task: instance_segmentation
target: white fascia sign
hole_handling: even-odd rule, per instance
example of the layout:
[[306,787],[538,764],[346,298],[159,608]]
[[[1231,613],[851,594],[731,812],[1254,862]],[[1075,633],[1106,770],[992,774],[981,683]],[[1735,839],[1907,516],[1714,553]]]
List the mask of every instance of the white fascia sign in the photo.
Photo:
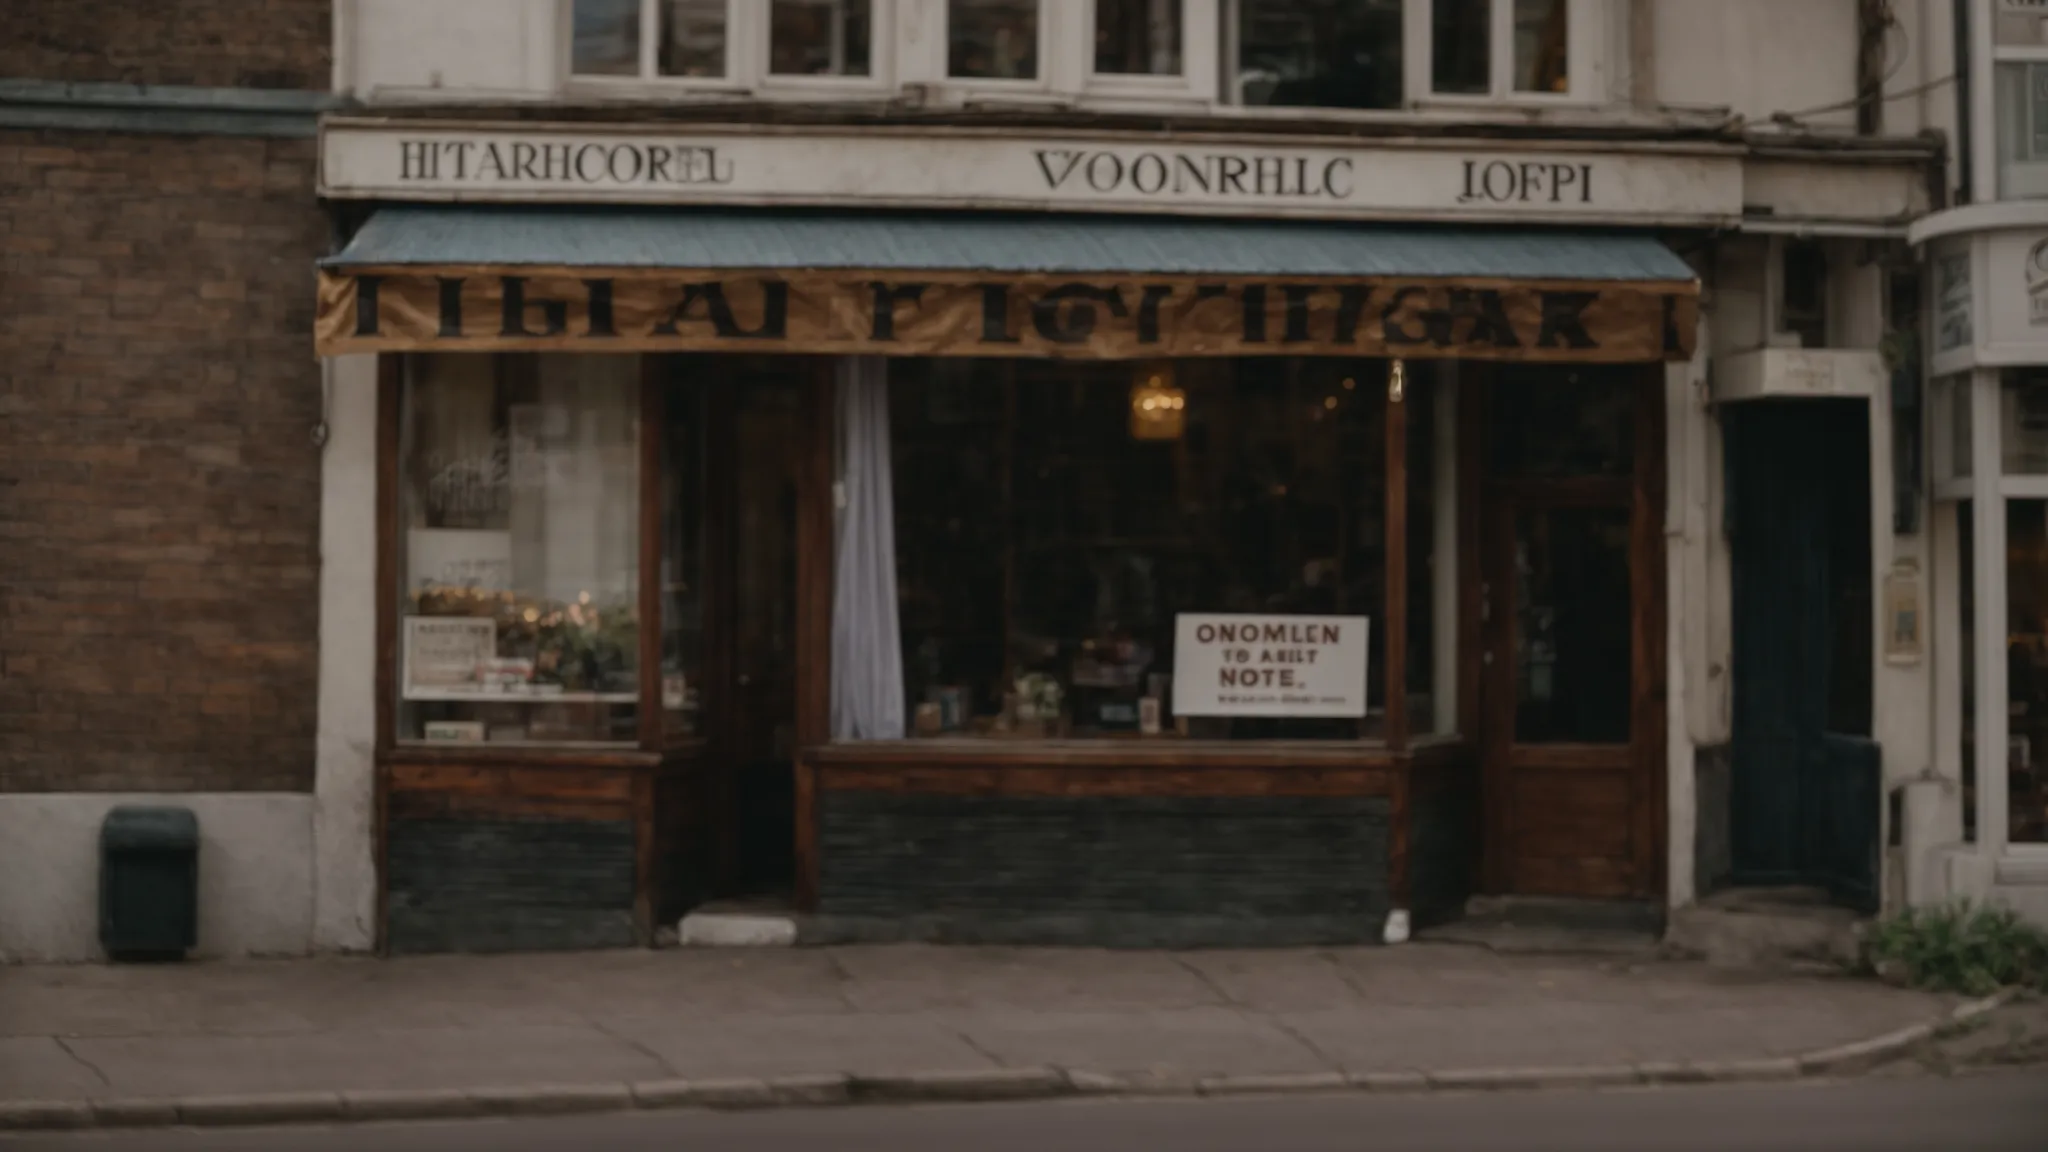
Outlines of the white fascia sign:
[[982,208],[1345,219],[1443,219],[1624,225],[1731,226],[1742,217],[1742,160],[1732,152],[1708,148],[1623,151],[1557,144],[1536,148],[1498,141],[1300,142],[1227,138],[990,133],[955,130],[895,131],[686,126],[656,131],[644,126],[537,125],[513,127],[331,118],[322,129],[321,195],[329,198],[440,202],[695,204]]

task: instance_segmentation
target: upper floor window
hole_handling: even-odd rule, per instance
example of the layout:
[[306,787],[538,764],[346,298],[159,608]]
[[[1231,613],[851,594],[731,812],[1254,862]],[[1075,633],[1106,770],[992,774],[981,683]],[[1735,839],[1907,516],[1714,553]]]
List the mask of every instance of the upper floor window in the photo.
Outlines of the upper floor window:
[[763,76],[776,80],[845,79],[863,82],[876,75],[877,12],[888,0],[572,0],[569,70],[576,78],[642,80],[743,88]]
[[978,80],[1036,81],[1040,75],[1041,38],[1043,33],[1040,0],[948,0],[947,27],[947,70],[950,77]]
[[1237,0],[1236,102],[1246,105],[1370,109],[1395,109],[1404,103],[1404,0]]
[[772,0],[769,31],[770,73],[774,75],[812,76],[870,76],[872,64],[873,21],[870,0]]
[[994,99],[1059,100],[1093,97],[1109,102],[1348,110],[1391,110],[1437,102],[1584,99],[1593,87],[1598,6],[1615,0],[569,0],[570,76],[600,84],[738,91],[803,89],[807,85],[886,96],[906,84],[936,84]]
[[1438,98],[1504,100],[1568,98],[1583,90],[1573,60],[1590,50],[1585,20],[1573,17],[1589,0],[1233,0],[1234,80],[1225,101],[1251,106],[1318,107],[1336,109],[1393,109]]
[[1097,0],[1093,32],[1094,72],[1106,75],[1180,75],[1183,70],[1183,6],[1180,0]]
[[1995,86],[1999,195],[2007,199],[2048,198],[2048,63],[2002,61],[1996,65]]

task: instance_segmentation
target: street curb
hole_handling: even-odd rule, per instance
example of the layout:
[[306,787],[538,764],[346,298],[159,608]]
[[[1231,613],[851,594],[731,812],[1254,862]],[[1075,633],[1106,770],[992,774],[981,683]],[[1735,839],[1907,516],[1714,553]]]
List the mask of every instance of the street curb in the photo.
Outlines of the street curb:
[[1644,1062],[1626,1065],[1330,1072],[1190,1078],[1158,1073],[1112,1074],[1046,1067],[874,1075],[822,1074],[781,1077],[529,1085],[447,1090],[377,1090],[86,1100],[0,1100],[0,1132],[347,1123],[607,1113],[633,1110],[819,1108],[875,1104],[1007,1102],[1063,1098],[1276,1096],[1354,1092],[1384,1093],[1487,1092],[1772,1082],[1860,1073],[1904,1057],[1932,1038],[1952,1032],[2012,1001],[2015,989],[1958,1006],[1938,1019],[1858,1041],[1789,1057],[1705,1062]]

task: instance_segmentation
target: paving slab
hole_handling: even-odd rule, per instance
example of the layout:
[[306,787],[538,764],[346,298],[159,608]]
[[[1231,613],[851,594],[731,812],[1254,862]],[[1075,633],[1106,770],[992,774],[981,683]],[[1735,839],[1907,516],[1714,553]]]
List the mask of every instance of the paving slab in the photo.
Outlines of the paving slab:
[[714,1018],[677,1018],[654,1012],[646,1016],[596,1021],[604,1030],[662,1061],[669,1075],[682,1078],[773,1077],[829,1073],[896,1075],[923,1071],[986,1070],[1000,1067],[998,1061],[975,1048],[947,1018],[930,1014],[820,1015],[783,1014]]
[[0,1087],[0,1096],[30,1099],[82,1099],[101,1095],[110,1090],[110,1085],[104,1077],[66,1050],[61,1041],[51,1037],[0,1037]]
[[102,1072],[113,1087],[101,1093],[129,1097],[387,1089],[465,1088],[536,1083],[623,1081],[658,1078],[668,1074],[658,1058],[592,1027],[503,1027],[353,1030],[268,1036],[171,1036],[92,1038],[70,1041],[73,1052]]
[[1217,992],[1173,953],[1082,949],[960,948],[923,945],[873,945],[830,949],[847,976],[846,996],[857,1009],[870,1012],[913,1011],[986,1006],[1057,1006],[1077,1010],[1096,1008],[1127,1010],[1213,1005],[1222,1002]]
[[1048,1065],[1112,1074],[1155,1073],[1197,1077],[1330,1071],[1331,1065],[1314,1049],[1271,1018],[1228,1007],[1197,1007],[1137,1012],[1084,1012],[1068,1011],[978,1012],[962,1020],[961,1028],[976,1046],[1010,1066]]

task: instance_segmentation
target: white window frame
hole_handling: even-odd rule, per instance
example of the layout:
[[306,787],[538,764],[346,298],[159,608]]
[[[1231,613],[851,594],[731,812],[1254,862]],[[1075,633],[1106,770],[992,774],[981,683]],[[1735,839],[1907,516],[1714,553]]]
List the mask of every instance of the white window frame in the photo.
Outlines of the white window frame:
[[771,0],[726,0],[726,75],[714,79],[657,75],[661,0],[641,0],[640,75],[630,77],[583,74],[574,72],[574,0],[558,0],[559,58],[564,87],[567,92],[609,99],[673,99],[679,96],[734,97],[751,95],[781,99],[883,98],[894,89],[897,29],[896,10],[899,0],[871,0],[870,60],[868,76],[777,75],[770,72]]

